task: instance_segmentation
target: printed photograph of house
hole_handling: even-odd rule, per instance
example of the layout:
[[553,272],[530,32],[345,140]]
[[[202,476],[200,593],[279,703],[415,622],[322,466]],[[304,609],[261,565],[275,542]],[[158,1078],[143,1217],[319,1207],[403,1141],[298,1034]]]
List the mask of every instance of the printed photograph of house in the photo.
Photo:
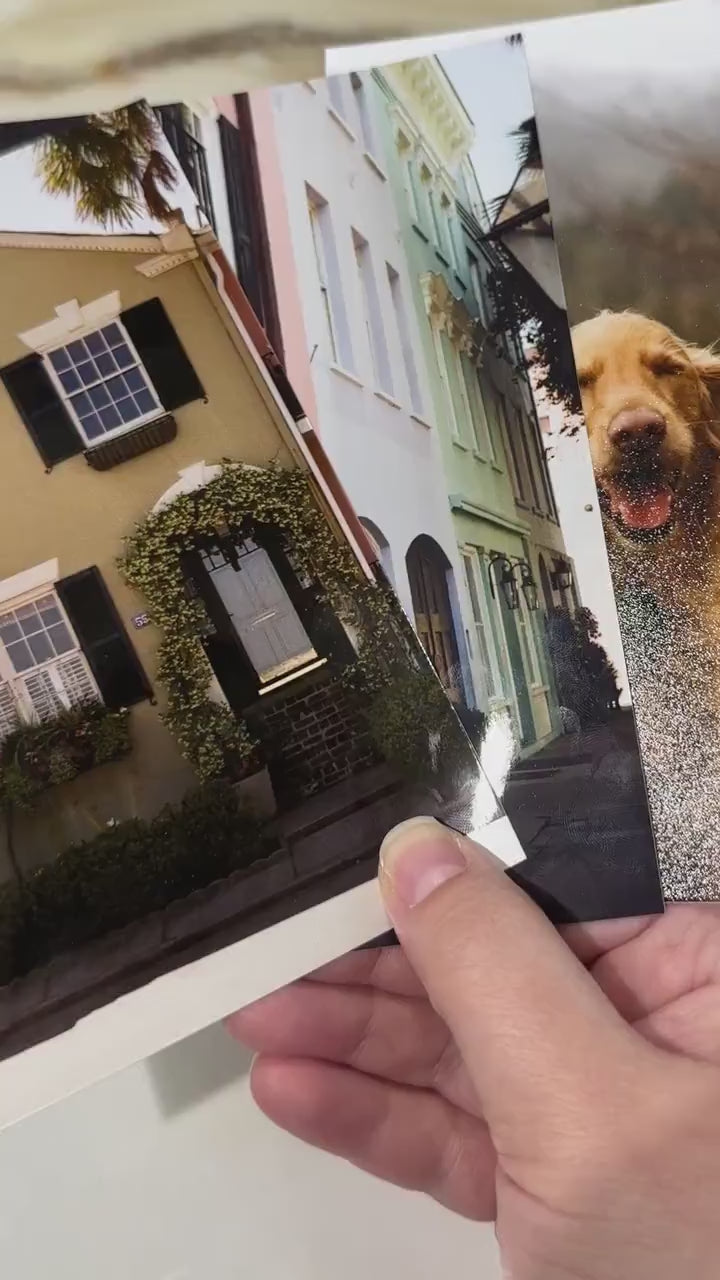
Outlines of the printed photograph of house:
[[[657,869],[635,728],[618,657],[617,618],[601,527],[565,518],[567,490],[587,492],[587,442],[576,426],[577,387],[523,45],[512,37],[294,85],[276,86],[215,105],[220,115],[249,110],[274,281],[273,322],[290,380],[312,408],[318,434],[449,697],[475,740],[527,857],[519,875],[559,915],[619,913],[659,902]],[[555,424],[577,448],[556,492],[557,472],[545,432],[548,400]],[[587,528],[594,537],[592,572],[601,591],[588,581]]]
[[[273,285],[245,225],[230,219],[233,174],[228,163],[222,208],[235,237],[225,250],[214,230],[215,202],[207,159],[186,109],[138,105],[16,143],[11,125],[0,132],[0,269],[4,286],[0,318],[1,489],[0,590],[0,1055],[6,1057],[72,1025],[78,1017],[163,973],[374,877],[382,835],[399,820],[429,811],[465,831],[500,812],[468,741],[412,629],[386,583],[373,542],[354,511],[262,325],[272,330]],[[242,157],[240,122],[227,122],[218,133],[218,157]],[[239,284],[235,264],[257,275]]]

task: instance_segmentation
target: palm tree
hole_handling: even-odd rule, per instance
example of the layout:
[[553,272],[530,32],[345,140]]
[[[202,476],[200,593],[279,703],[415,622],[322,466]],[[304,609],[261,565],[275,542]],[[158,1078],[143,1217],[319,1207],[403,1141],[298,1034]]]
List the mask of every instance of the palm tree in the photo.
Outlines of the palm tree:
[[130,226],[134,217],[146,211],[154,220],[170,224],[174,219],[174,212],[163,191],[173,191],[178,181],[177,169],[159,146],[162,130],[153,110],[143,101],[111,112],[84,117],[73,127],[45,137],[37,144],[38,172],[46,192],[73,198],[80,219],[98,222],[105,226]]
[[509,134],[516,142],[516,155],[520,169],[527,168],[534,170],[541,170],[543,166],[536,120],[534,116],[523,120],[518,127]]

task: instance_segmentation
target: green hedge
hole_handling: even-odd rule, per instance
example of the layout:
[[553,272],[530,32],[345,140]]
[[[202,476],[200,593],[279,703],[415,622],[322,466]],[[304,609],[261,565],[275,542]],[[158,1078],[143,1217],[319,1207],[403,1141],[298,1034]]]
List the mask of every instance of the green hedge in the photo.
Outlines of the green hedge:
[[453,792],[468,775],[476,773],[478,765],[468,739],[468,731],[476,746],[481,742],[485,723],[483,713],[463,711],[464,728],[447,698],[434,672],[428,668],[409,668],[395,672],[389,681],[374,694],[364,710],[374,744],[382,756],[410,781],[438,786]]
[[212,783],[187,796],[179,806],[165,809],[151,822],[136,819],[117,824],[91,840],[72,847],[19,883],[10,883],[0,887],[0,984],[26,973],[60,953],[99,938],[250,864],[272,852],[261,824],[242,806],[234,789],[226,783]]

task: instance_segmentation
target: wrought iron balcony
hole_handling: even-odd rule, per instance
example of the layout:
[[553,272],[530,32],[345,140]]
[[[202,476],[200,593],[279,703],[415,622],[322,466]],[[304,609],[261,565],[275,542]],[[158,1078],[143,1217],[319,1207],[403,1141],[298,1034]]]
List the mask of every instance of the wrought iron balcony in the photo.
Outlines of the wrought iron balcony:
[[167,140],[177,159],[197,199],[200,209],[214,228],[215,218],[205,148],[187,128],[181,104],[172,104],[158,108],[156,113]]

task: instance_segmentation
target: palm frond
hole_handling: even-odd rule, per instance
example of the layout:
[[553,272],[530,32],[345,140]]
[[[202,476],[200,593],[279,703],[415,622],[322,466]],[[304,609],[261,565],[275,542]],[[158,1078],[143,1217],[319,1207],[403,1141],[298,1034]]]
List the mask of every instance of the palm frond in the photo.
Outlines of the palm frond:
[[80,219],[97,221],[106,227],[115,225],[128,227],[143,208],[158,221],[169,221],[172,210],[160,189],[172,190],[177,183],[177,173],[171,162],[158,148],[161,131],[153,111],[146,103],[139,102],[115,111],[86,117],[75,126],[61,134],[44,138],[37,146],[37,166],[45,191],[72,199]]

